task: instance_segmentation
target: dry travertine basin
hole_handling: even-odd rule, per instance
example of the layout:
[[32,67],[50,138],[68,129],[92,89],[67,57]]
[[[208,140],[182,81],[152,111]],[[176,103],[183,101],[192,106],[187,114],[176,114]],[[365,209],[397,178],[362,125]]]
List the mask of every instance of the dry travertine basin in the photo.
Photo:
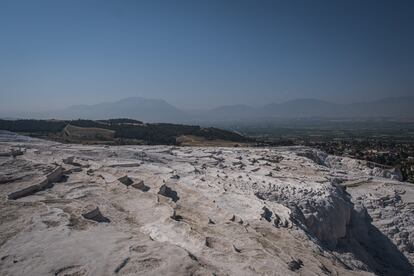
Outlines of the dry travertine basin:
[[362,161],[326,155],[310,148],[196,148],[161,146],[87,146],[62,144],[19,136],[6,132],[0,132],[0,275],[344,275],[411,275],[414,262],[414,204],[414,185],[390,179],[399,177],[394,173],[366,167]]

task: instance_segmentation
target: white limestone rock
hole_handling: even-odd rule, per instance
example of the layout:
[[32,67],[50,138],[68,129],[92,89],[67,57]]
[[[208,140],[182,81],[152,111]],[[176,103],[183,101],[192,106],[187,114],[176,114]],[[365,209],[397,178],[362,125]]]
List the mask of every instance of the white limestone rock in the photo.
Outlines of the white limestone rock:
[[[328,155],[317,150],[301,147],[273,148],[195,148],[160,146],[109,146],[67,145],[8,134],[0,135],[0,153],[18,145],[26,149],[25,154],[17,157],[0,156],[0,173],[5,181],[0,186],[0,275],[49,275],[246,275],[411,275],[414,261],[413,237],[413,217],[414,190],[412,184],[397,182],[396,178],[368,167],[362,161]],[[76,156],[76,161],[88,170],[73,171],[61,182],[62,168],[55,166],[69,156]],[[6,197],[12,193],[38,184],[40,179],[53,184],[12,200]],[[14,171],[19,178],[9,178]],[[64,162],[71,169],[70,159]],[[131,185],[121,185],[118,179]]]

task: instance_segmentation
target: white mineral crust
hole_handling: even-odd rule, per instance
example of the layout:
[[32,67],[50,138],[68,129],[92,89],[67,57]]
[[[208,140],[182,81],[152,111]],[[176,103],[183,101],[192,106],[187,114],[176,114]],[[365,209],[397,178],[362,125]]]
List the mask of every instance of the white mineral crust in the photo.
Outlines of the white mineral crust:
[[[319,151],[304,147],[260,148],[205,148],[158,146],[101,146],[69,145],[24,137],[4,132],[0,136],[0,176],[0,275],[344,275],[411,275],[414,262],[414,185],[397,181],[394,172],[368,168],[363,161],[327,155]],[[17,148],[24,154],[16,156],[6,154]]]

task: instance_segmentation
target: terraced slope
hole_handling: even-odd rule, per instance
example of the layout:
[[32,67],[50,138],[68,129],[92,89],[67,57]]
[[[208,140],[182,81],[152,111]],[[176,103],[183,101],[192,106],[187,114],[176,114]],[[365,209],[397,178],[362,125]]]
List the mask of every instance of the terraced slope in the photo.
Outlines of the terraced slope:
[[393,177],[391,172],[380,174],[355,160],[331,156],[306,148],[194,148],[163,146],[99,146],[69,145],[19,136],[1,132],[0,139],[0,269],[0,275],[369,275],[411,275],[413,262],[413,186],[377,175]]

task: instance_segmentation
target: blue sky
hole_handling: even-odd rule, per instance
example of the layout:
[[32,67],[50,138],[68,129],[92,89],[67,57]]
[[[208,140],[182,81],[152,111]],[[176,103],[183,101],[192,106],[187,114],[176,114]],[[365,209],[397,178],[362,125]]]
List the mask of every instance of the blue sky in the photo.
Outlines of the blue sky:
[[64,0],[46,1],[0,0],[0,111],[45,110],[83,103],[97,103],[135,96],[163,99],[181,108],[206,108],[227,104],[249,104],[256,105],[298,98],[317,98],[339,102],[361,101],[390,96],[414,95],[414,1],[353,0],[277,1],[232,1],[228,0],[182,1],[120,1]]

